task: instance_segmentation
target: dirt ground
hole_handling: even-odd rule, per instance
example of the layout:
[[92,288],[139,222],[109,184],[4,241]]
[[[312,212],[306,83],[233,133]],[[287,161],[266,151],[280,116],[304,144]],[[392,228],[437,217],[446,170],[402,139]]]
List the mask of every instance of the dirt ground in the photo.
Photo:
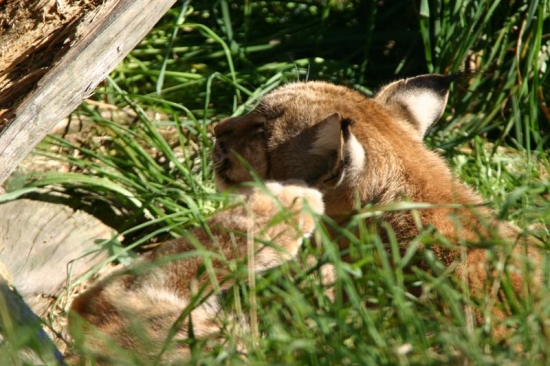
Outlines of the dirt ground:
[[12,116],[14,108],[33,88],[50,67],[70,48],[74,41],[78,22],[85,14],[102,4],[105,0],[0,0],[0,133]]

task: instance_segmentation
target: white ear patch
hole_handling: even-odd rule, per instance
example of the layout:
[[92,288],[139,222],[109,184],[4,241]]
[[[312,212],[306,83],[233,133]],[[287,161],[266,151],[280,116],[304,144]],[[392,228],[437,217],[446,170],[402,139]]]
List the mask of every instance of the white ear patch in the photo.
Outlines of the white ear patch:
[[374,99],[376,101],[395,115],[413,125],[418,132],[418,137],[423,138],[430,126],[437,122],[443,113],[447,102],[449,90],[452,81],[459,77],[460,74],[445,75],[431,74],[427,74],[407,79],[403,79],[389,84],[383,87]]
[[413,120],[412,122],[416,122],[420,133],[423,136],[431,125],[440,118],[446,104],[447,98],[443,98],[436,93],[428,89],[418,89],[413,92],[404,93],[397,95],[397,101],[406,108]]
[[349,129],[349,125],[353,121],[344,119],[339,113],[333,113],[317,124],[313,143],[309,151],[309,154],[328,158],[335,157],[334,166],[321,178],[320,183],[324,188],[339,186],[343,182],[353,180],[362,175],[366,158],[364,149],[361,144]]
[[366,158],[364,149],[360,142],[356,138],[353,134],[349,134],[351,135],[346,143],[346,154],[349,160],[349,167],[346,169],[350,176],[348,178],[354,179],[358,177],[362,176]]

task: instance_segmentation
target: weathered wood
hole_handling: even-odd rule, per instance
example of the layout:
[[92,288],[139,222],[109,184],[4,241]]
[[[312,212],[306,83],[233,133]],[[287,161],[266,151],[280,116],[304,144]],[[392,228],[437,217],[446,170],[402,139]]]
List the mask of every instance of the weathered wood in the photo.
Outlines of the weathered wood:
[[100,239],[110,239],[114,231],[97,219],[82,211],[76,211],[64,205],[27,199],[21,199],[0,205],[0,260],[5,266],[12,279],[12,284],[36,313],[42,316],[49,305],[49,298],[57,296],[66,284],[68,277],[77,278],[108,256],[106,250],[98,251],[100,247],[95,243]]
[[[107,258],[107,250],[100,250],[96,242],[99,238],[108,239],[113,235],[113,230],[94,217],[82,211],[76,211],[62,204],[25,199],[0,204],[0,335],[10,344],[22,334],[28,336],[32,334],[28,345],[33,352],[45,362],[62,364],[62,355],[42,328],[39,316],[43,317],[54,300],[66,286],[68,277],[77,278],[97,264]],[[32,357],[32,354],[21,354],[17,357],[24,358]]]
[[0,274],[0,338],[4,342],[3,347],[8,347],[18,343],[18,338],[31,336],[28,347],[28,352],[23,353],[19,352],[8,352],[8,355],[2,355],[2,362],[9,364],[15,364],[14,360],[5,359],[16,354],[19,359],[36,363],[37,358],[49,364],[64,365],[63,355],[42,328],[40,319],[27,305],[9,284],[8,280]]
[[78,28],[77,41],[71,48],[42,78],[35,89],[17,108],[12,119],[0,136],[0,185],[13,172],[20,162],[30,151],[53,127],[56,123],[74,110],[95,88],[108,74],[126,54],[128,54],[173,4],[177,0],[107,0],[95,12],[87,15]]
[[[32,332],[31,348],[45,361],[52,361],[61,364],[61,355],[41,327],[40,321],[34,312],[42,316],[48,304],[47,295],[56,296],[65,284],[70,269],[71,275],[77,277],[105,257],[105,252],[74,261],[87,251],[95,247],[94,241],[100,238],[110,238],[111,230],[89,215],[61,205],[27,200],[20,200],[0,205],[0,260],[8,269],[0,268],[0,331],[7,343],[22,330]],[[174,4],[176,0],[106,0],[103,4],[83,18],[76,28],[70,49],[41,78],[37,85],[13,112],[11,119],[0,135],[0,185],[8,177],[30,151],[57,123],[75,109],[95,88],[127,53],[138,43],[168,9]],[[9,283],[8,271],[14,281]]]

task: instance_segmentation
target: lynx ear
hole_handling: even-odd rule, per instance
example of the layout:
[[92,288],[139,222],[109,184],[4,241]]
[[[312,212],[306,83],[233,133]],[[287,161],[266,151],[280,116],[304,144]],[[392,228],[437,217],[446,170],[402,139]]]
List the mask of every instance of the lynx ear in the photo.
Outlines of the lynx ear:
[[374,99],[399,117],[404,119],[411,123],[417,130],[421,138],[427,133],[426,132],[433,124],[439,120],[446,106],[450,84],[458,75],[451,75],[447,76],[435,74],[428,74],[406,79],[400,80],[387,85],[381,89]]
[[340,159],[341,157],[343,145],[342,118],[340,114],[336,112],[331,114],[315,125],[314,129],[315,133],[313,145],[310,151],[311,154],[321,156],[327,156],[336,154]]
[[339,113],[332,113],[314,126],[314,139],[309,153],[322,158],[327,162],[327,170],[324,174],[320,176],[316,184],[319,189],[328,188],[337,186],[342,182],[350,167],[360,166],[362,169],[364,158],[364,150],[350,131],[351,120],[343,118]]

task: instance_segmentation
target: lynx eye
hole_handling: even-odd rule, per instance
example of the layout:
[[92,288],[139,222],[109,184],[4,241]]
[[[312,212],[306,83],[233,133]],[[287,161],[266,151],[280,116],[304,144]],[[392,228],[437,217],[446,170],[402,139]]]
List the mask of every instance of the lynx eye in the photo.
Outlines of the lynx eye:
[[257,122],[259,123],[254,123],[251,127],[251,131],[252,129],[253,133],[258,134],[262,133],[262,135],[265,131],[265,123],[263,122]]

